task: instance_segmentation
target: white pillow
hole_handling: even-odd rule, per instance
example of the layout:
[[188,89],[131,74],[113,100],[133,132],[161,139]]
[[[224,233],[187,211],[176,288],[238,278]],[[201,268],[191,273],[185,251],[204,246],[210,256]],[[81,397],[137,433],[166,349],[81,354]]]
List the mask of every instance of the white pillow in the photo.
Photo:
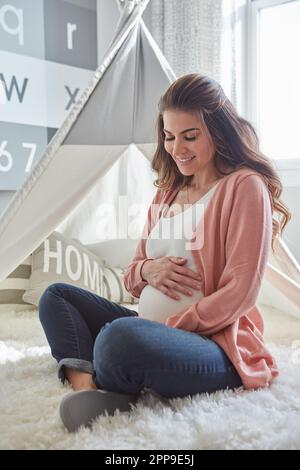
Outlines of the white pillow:
[[82,245],[80,241],[76,239],[76,242],[92,252],[100,258],[103,262],[103,297],[117,303],[122,303],[137,304],[140,300],[134,297],[125,289],[124,280],[124,274],[125,270],[134,257],[138,240],[126,239],[114,239],[97,242],[92,244]]
[[43,292],[50,284],[60,282],[78,286],[103,297],[103,262],[93,253],[88,250],[81,244],[72,239],[68,239],[59,232],[54,232],[48,237],[42,243],[32,254],[32,272],[29,279],[28,286],[23,296],[23,300],[32,304],[38,306],[39,300]]
[[87,249],[94,253],[103,260],[106,265],[111,267],[126,268],[130,263],[134,257],[137,246],[139,240],[129,239],[114,239],[110,240],[106,240],[98,242],[91,244],[84,245]]

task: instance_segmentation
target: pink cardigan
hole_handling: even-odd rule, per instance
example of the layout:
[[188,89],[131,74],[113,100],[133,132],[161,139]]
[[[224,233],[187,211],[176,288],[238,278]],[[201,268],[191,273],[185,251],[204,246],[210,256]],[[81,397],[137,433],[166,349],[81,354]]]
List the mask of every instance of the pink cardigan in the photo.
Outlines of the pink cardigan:
[[[256,303],[271,247],[272,231],[272,214],[271,201],[267,187],[261,175],[250,168],[241,168],[220,180],[215,192],[208,204],[204,216],[204,242],[202,247],[196,247],[192,252],[197,272],[201,275],[204,297],[184,311],[168,317],[165,323],[168,326],[181,329],[210,337],[214,341],[223,349],[237,370],[246,389],[270,386],[271,379],[278,375],[278,368],[274,359],[266,347],[263,337],[264,323]],[[164,207],[173,201],[179,189],[164,190],[158,189],[149,209],[146,223],[133,260],[126,269],[124,279],[126,289],[136,297],[140,297],[141,292],[147,283],[141,277],[140,270],[147,258],[145,250],[146,239],[160,216]],[[197,238],[198,225],[193,239]]]

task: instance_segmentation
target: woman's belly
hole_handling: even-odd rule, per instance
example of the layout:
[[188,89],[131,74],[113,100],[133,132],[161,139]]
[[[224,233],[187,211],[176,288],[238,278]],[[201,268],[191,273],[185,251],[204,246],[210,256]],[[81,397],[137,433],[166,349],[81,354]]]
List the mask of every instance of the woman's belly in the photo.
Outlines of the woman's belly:
[[181,299],[179,300],[172,299],[157,289],[148,284],[143,289],[140,296],[138,309],[139,317],[159,322],[164,323],[169,316],[181,312],[200,300],[203,296],[203,291],[191,289],[194,296],[190,296],[177,292]]

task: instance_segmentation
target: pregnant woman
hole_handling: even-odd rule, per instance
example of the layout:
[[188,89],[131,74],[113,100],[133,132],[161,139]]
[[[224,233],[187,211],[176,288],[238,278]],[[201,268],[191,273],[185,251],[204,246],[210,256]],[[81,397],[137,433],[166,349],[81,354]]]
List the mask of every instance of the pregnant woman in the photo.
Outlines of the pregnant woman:
[[44,291],[39,304],[40,319],[50,346],[53,357],[57,360],[59,379],[69,381],[75,391],[63,398],[60,408],[61,420],[70,431],[91,423],[94,418],[106,411],[112,415],[116,409],[129,411],[143,389],[148,388],[163,399],[186,396],[223,389],[267,387],[278,373],[276,362],[265,345],[263,337],[263,320],[256,303],[270,251],[289,219],[290,213],[281,199],[282,185],[271,161],[260,152],[255,131],[249,122],[240,117],[218,83],[208,77],[189,73],[172,83],[160,100],[157,124],[158,142],[151,167],[158,174],[155,183],[157,190],[148,212],[146,223],[133,260],[127,268],[124,279],[126,289],[139,299],[138,313],[78,287],[61,283],[52,284]]

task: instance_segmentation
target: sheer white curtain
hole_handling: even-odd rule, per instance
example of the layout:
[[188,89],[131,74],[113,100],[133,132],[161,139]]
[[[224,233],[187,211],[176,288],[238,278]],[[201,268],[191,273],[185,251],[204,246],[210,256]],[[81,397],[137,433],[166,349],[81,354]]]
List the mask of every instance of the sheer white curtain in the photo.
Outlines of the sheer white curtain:
[[250,0],[222,0],[222,17],[220,35],[220,42],[221,50],[220,54],[221,62],[221,68],[219,80],[229,98],[237,108],[239,112],[245,116],[246,112],[246,104],[245,100],[246,90],[246,61],[247,49],[246,45],[247,27],[247,5]]
[[247,0],[151,0],[147,8],[150,10],[150,25],[151,33],[178,77],[187,73],[198,72],[210,76],[222,84],[227,95],[240,110],[243,106],[241,84],[243,77],[243,66],[245,23]]

